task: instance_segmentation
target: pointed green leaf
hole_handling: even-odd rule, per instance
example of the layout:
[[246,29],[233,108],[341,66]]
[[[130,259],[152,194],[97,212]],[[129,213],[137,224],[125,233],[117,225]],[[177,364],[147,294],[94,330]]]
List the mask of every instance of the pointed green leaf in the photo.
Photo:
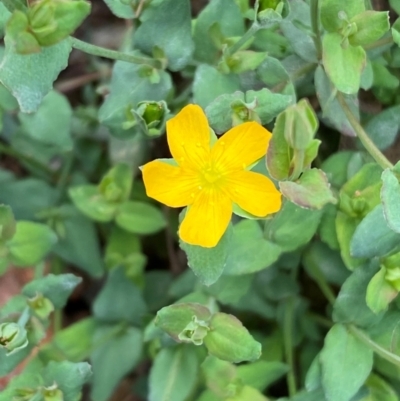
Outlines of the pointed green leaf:
[[371,371],[373,363],[373,351],[367,346],[354,337],[348,331],[344,325],[336,324],[330,330],[326,336],[324,346],[321,352],[320,357],[322,372],[322,381],[325,393],[328,401],[349,401],[357,392],[367,378]]

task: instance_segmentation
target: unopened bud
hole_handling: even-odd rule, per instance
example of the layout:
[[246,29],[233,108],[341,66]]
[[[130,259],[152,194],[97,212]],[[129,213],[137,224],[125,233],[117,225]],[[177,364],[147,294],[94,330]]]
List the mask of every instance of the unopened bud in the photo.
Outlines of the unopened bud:
[[10,355],[24,348],[28,345],[27,333],[25,329],[21,326],[16,323],[2,323],[0,326],[0,347],[4,348],[7,352],[7,355]]

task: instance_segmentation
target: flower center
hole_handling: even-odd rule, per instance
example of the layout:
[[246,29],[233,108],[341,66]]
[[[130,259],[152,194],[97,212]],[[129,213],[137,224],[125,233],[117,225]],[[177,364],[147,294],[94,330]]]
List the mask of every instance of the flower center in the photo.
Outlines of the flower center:
[[201,177],[204,185],[207,186],[215,186],[219,184],[221,180],[222,176],[220,172],[214,167],[209,166],[201,171]]

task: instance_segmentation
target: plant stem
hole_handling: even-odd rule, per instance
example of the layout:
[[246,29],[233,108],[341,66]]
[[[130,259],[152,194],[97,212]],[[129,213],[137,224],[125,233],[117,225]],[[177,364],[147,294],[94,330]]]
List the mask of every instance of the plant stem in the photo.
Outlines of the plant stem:
[[24,327],[25,327],[30,317],[30,309],[27,305],[23,311],[20,316],[17,323],[21,326]]
[[294,362],[293,349],[292,332],[294,301],[292,296],[286,302],[284,314],[283,338],[284,344],[285,358],[286,362],[289,366],[289,370],[287,374],[287,384],[290,397],[292,397],[297,393],[296,386],[295,369]]
[[227,50],[226,54],[227,56],[231,56],[235,53],[250,39],[261,29],[259,25],[257,23],[253,23],[253,24],[245,34],[235,43]]
[[394,354],[377,344],[362,331],[353,325],[347,325],[347,328],[351,334],[373,350],[376,354],[380,356],[384,359],[397,366],[400,367],[400,358],[398,355]]
[[142,57],[113,50],[108,49],[88,43],[73,37],[70,37],[71,43],[73,48],[77,49],[89,54],[110,59],[129,62],[135,64],[140,64],[147,65],[154,68],[161,69],[162,67],[161,63],[157,60],[150,58],[146,57]]
[[389,168],[393,168],[393,165],[386,157],[376,146],[372,140],[370,139],[368,135],[364,130],[350,109],[345,100],[342,93],[338,92],[337,97],[339,103],[350,123],[357,135],[363,145],[368,152],[380,166],[384,169]]
[[0,143],[0,154],[3,153],[30,164],[34,167],[35,167],[41,170],[45,173],[49,175],[53,175],[55,173],[48,166],[35,159],[31,158],[31,157],[19,152],[16,150],[10,147],[5,146],[3,143]]
[[319,25],[319,0],[310,0],[310,7],[311,25],[314,35],[313,34],[313,39],[315,46],[317,55],[317,59],[320,60],[322,59],[322,45],[320,32]]

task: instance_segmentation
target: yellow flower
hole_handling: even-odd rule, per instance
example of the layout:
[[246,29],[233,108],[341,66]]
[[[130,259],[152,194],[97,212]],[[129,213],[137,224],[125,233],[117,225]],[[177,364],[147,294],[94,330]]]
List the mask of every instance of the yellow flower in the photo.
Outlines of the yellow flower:
[[245,123],[231,129],[213,144],[206,116],[198,105],[189,105],[167,122],[167,138],[170,151],[178,166],[174,166],[158,160],[147,163],[142,169],[144,182],[148,196],[171,207],[189,207],[179,229],[179,236],[184,242],[205,247],[215,247],[230,224],[234,202],[246,211],[258,217],[264,217],[279,210],[281,206],[281,195],[272,182],[264,175],[245,170],[265,154],[272,134],[256,122]]

